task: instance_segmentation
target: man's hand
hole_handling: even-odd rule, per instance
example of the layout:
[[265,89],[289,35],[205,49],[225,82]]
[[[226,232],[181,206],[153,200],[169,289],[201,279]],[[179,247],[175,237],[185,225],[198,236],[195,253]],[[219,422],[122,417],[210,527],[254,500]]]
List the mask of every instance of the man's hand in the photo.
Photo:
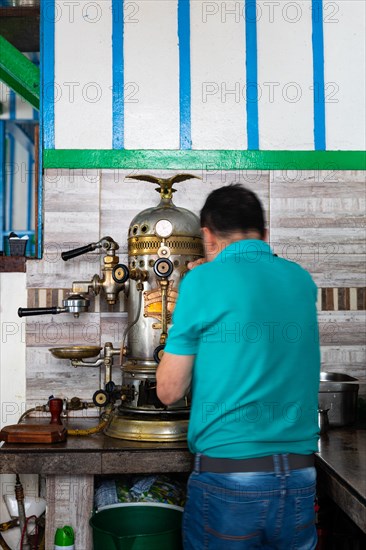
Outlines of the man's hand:
[[163,355],[156,372],[157,388],[157,394],[159,399],[166,405],[172,405],[180,399],[187,393],[191,383],[192,369],[195,355],[177,355],[166,352]]

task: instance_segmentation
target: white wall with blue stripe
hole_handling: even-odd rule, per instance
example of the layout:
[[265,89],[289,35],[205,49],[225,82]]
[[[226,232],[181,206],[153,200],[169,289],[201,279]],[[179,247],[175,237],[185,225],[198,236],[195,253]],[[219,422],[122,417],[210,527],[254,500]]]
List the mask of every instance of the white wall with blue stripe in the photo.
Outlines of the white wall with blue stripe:
[[366,112],[364,23],[366,15],[364,0],[257,0],[215,1],[193,0],[81,0],[74,2],[59,0],[42,0],[43,51],[43,88],[44,148],[49,149],[161,149],[314,150],[364,150]]

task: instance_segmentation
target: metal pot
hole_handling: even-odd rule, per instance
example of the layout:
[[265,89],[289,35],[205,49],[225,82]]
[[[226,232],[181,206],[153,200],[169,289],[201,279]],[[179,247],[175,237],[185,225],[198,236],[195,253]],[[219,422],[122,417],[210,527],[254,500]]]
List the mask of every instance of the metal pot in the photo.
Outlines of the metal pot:
[[359,386],[357,379],[345,374],[337,373],[322,372],[320,375],[320,385],[318,399],[319,409],[324,410],[329,409],[328,415],[330,427],[340,427],[352,424],[356,421],[357,413],[357,402]]

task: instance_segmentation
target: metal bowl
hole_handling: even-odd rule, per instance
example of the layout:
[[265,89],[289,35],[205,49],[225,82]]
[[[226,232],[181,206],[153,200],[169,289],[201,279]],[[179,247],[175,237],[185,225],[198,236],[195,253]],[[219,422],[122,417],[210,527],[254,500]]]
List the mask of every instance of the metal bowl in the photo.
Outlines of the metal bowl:
[[337,373],[321,372],[320,375],[320,381],[323,382],[352,382],[357,381],[357,379],[351,376],[341,373]]
[[90,358],[98,356],[102,348],[97,346],[69,346],[71,347],[51,348],[49,350],[54,357],[64,359],[77,359]]

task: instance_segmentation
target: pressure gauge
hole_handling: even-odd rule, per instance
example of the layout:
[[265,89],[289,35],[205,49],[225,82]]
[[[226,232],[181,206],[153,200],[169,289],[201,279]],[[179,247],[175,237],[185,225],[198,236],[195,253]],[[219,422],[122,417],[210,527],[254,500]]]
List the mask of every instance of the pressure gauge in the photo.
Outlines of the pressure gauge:
[[155,229],[157,236],[164,238],[168,237],[172,234],[173,228],[172,223],[168,220],[164,219],[160,219],[156,224]]

